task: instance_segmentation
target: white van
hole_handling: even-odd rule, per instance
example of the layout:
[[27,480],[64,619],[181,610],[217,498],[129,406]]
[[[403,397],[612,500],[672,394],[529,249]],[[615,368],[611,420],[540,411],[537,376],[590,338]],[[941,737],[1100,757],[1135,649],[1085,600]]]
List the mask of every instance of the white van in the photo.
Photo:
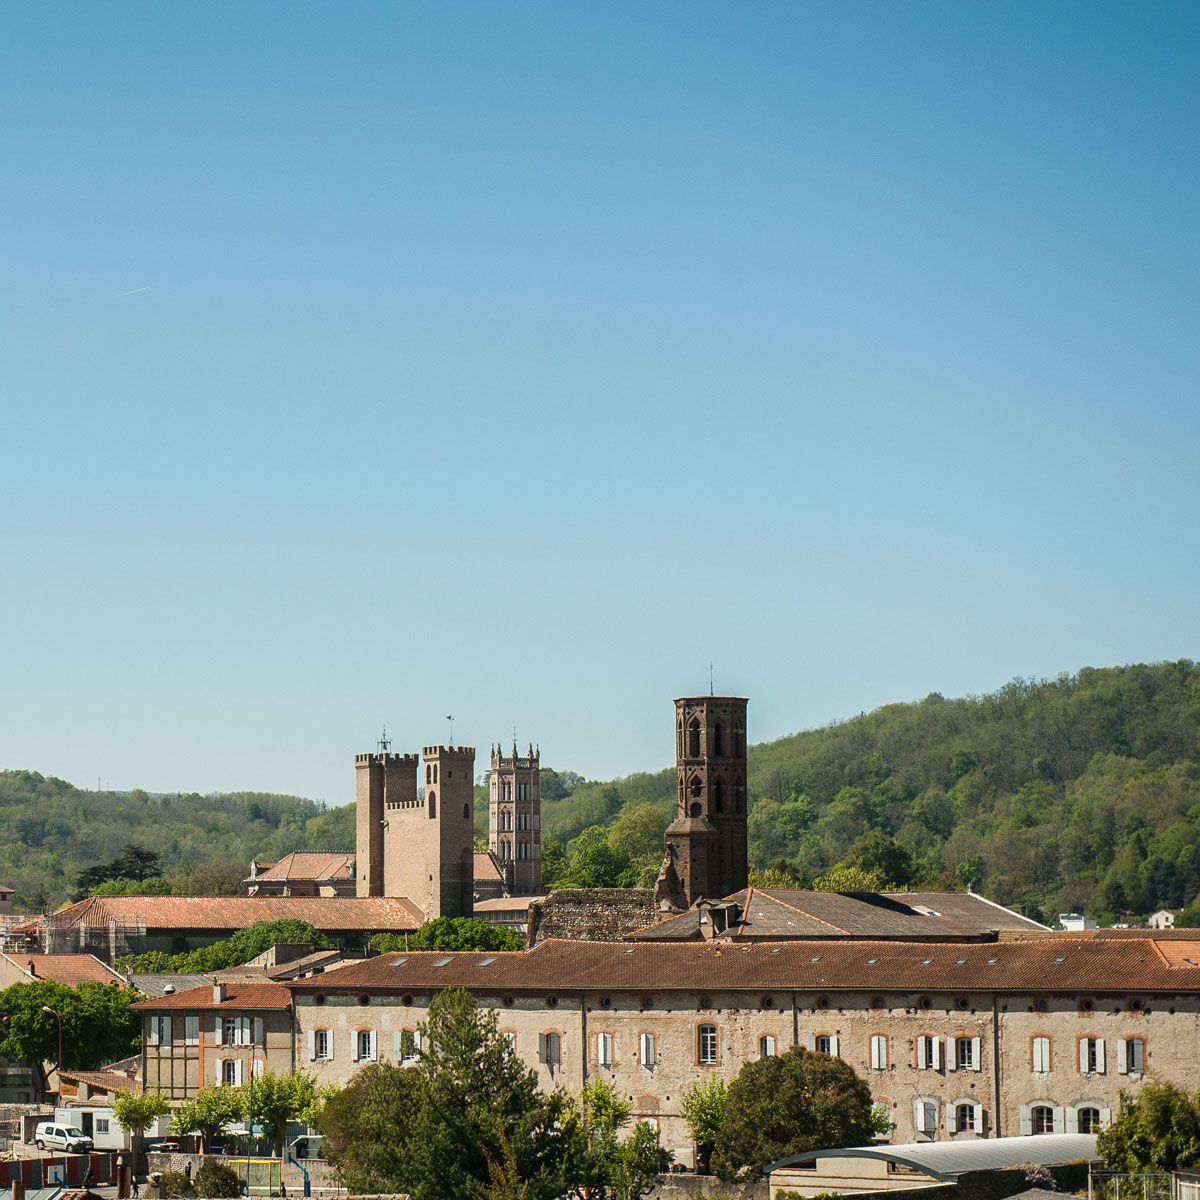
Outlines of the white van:
[[93,1140],[80,1129],[72,1125],[56,1122],[42,1122],[37,1125],[34,1140],[37,1147],[42,1150],[55,1149],[73,1153],[90,1152],[93,1148]]

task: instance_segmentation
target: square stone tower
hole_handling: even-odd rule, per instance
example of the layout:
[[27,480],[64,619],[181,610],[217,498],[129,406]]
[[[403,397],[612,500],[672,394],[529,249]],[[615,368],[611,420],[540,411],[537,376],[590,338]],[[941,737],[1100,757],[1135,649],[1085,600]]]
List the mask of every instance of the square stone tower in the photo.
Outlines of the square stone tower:
[[473,916],[474,874],[474,747],[430,746],[421,751],[425,762],[425,792],[420,819],[403,823],[399,845],[404,846],[404,866],[397,878],[397,886],[411,889],[402,893],[419,906],[428,921],[437,917],[469,917]]
[[418,756],[414,754],[393,754],[383,751],[356,755],[356,852],[357,864],[356,895],[361,896],[404,895],[388,888],[387,874],[388,850],[395,850],[395,838],[388,836],[385,813],[395,807],[416,802]]
[[746,713],[748,702],[745,698],[707,696],[676,699],[677,775],[677,815],[665,837],[689,907],[702,897],[719,898],[746,888],[748,872],[747,846],[746,755]]
[[489,849],[502,866],[507,891],[513,895],[538,895],[541,891],[540,786],[540,749],[536,750],[530,745],[526,756],[519,756],[515,740],[511,756],[504,756],[499,745],[491,750],[489,785]]

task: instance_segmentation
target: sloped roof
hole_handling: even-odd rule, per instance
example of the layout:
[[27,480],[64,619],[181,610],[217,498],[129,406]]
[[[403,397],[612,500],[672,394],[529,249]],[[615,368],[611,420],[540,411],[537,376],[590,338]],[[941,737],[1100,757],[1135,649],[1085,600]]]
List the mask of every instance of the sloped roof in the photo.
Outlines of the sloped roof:
[[355,854],[323,852],[298,852],[289,854],[258,873],[253,879],[275,881],[341,879],[354,878]]
[[39,978],[71,986],[86,982],[91,982],[129,986],[129,980],[91,954],[41,954],[12,952],[2,955],[23,973]]
[[212,984],[141,1001],[131,1006],[136,1009],[157,1011],[167,1009],[210,1010],[287,1010],[291,999],[288,989],[280,984],[269,982],[247,982],[235,981],[225,985],[225,998],[221,1001],[214,1000]]
[[952,1181],[964,1172],[1015,1168],[1026,1164],[1055,1165],[1084,1160],[1098,1160],[1095,1134],[1047,1134],[1034,1137],[1027,1136],[867,1146],[809,1151],[780,1160],[764,1168],[764,1174],[800,1163],[826,1158],[864,1158],[896,1163],[916,1169],[939,1180]]
[[[992,938],[1001,930],[1029,933],[1046,932],[1044,927],[972,893],[842,893],[795,889],[766,889],[751,887],[725,898],[720,904],[737,906],[741,917],[721,935],[734,940],[816,938],[893,938],[919,941]],[[663,941],[700,938],[705,925],[703,905],[625,935],[640,940]]]
[[476,852],[474,855],[473,876],[476,881],[503,882],[503,876],[491,854],[487,853]]
[[376,932],[414,930],[423,923],[419,910],[406,899],[390,897],[322,897],[246,896],[223,897],[142,896],[138,897],[91,897],[57,911],[47,920],[58,927],[107,927],[110,922],[125,926],[145,925],[146,929],[211,930],[232,933],[261,921],[298,919],[322,931]]
[[85,1084],[90,1088],[106,1090],[110,1092],[127,1092],[141,1095],[142,1087],[140,1082],[123,1074],[103,1071],[72,1071],[62,1070],[61,1078]]
[[648,943],[547,940],[528,952],[468,953],[416,952],[387,954],[340,968],[334,979],[296,981],[291,988],[431,990],[454,986],[503,991],[618,990],[715,991],[720,989],[929,993],[996,991],[1028,993],[1141,994],[1200,990],[1200,967],[1167,966],[1149,937],[1112,942],[1060,938],[983,943],[919,943],[843,939],[839,941]]

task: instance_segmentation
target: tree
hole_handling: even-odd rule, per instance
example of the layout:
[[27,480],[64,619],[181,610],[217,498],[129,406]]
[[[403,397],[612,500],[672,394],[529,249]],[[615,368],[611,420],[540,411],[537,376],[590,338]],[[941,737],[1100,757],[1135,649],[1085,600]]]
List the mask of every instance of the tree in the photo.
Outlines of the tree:
[[119,1092],[113,1102],[113,1117],[121,1128],[132,1135],[132,1147],[135,1159],[140,1147],[141,1138],[155,1120],[171,1111],[168,1100],[157,1089],[141,1093]]
[[294,1069],[278,1076],[273,1070],[267,1070],[253,1078],[252,1084],[243,1089],[245,1110],[251,1123],[262,1125],[271,1129],[276,1156],[281,1157],[288,1124],[314,1108],[320,1101],[315,1075],[301,1069]]
[[878,892],[884,889],[884,882],[877,874],[855,867],[837,866],[824,875],[813,880],[812,885],[813,889],[822,891],[848,893],[855,892]]
[[868,1141],[881,1129],[880,1118],[876,1116],[868,1086],[844,1060],[794,1046],[782,1055],[763,1058],[746,1064],[730,1086],[713,1153],[713,1169],[724,1180],[757,1178],[767,1163],[811,1149],[858,1145]]
[[161,873],[160,859],[157,853],[129,842],[120,856],[106,863],[81,870],[77,876],[74,900],[83,899],[92,889],[108,881],[133,881],[138,882],[158,877]]
[[199,1134],[201,1143],[201,1153],[207,1153],[212,1141],[226,1125],[244,1117],[244,1099],[239,1090],[221,1086],[208,1086],[198,1089],[192,1098],[181,1103],[172,1113],[171,1130],[180,1135]]
[[682,1099],[680,1111],[698,1147],[697,1166],[707,1173],[710,1156],[723,1120],[728,1101],[728,1087],[722,1078],[712,1078],[702,1082],[698,1081],[689,1086]]
[[206,1159],[197,1170],[194,1183],[197,1195],[212,1198],[234,1198],[240,1195],[240,1182],[236,1173],[229,1167],[212,1159]]
[[899,889],[909,884],[913,877],[913,865],[911,856],[896,840],[880,830],[869,830],[858,838],[851,846],[840,866],[850,868],[856,868],[866,873],[876,875],[890,889]]
[[521,951],[525,949],[525,939],[515,929],[492,925],[479,918],[457,918],[439,917],[422,925],[415,933],[408,935],[389,933],[375,935],[371,940],[371,946],[381,952],[409,950],[485,951]]
[[1130,1173],[1183,1171],[1200,1164],[1200,1094],[1191,1095],[1172,1083],[1148,1080],[1135,1096],[1121,1090],[1118,1116],[1111,1126],[1098,1135],[1097,1148],[1109,1169]]
[[657,1175],[669,1168],[673,1156],[659,1145],[657,1130],[639,1121],[630,1137],[623,1141],[618,1140],[617,1131],[631,1119],[632,1106],[610,1082],[598,1080],[584,1085],[581,1094],[582,1108],[590,1142],[595,1171],[606,1187],[614,1191],[620,1200],[638,1200],[654,1187]]
[[604,826],[595,825],[586,829],[569,844],[575,851],[565,871],[558,877],[557,886],[576,888],[612,888],[626,886],[623,876],[632,866],[629,856],[609,843]]
[[6,1019],[0,1025],[0,1054],[40,1067],[43,1062],[57,1062],[59,1029],[55,1016],[44,1011],[43,1006],[56,1010],[62,1018],[62,1065],[68,1069],[92,1069],[135,1052],[139,1044],[141,1018],[129,1006],[140,998],[133,990],[97,983],[84,983],[75,988],[49,981],[41,980],[12,984],[0,993],[0,1011]]
[[538,1090],[537,1076],[514,1056],[498,1029],[497,1014],[491,1009],[480,1010],[470,993],[447,989],[431,1002],[417,1065],[406,1069],[375,1063],[355,1075],[347,1087],[329,1099],[320,1120],[326,1156],[343,1170],[348,1187],[367,1190],[407,1191],[417,1200],[438,1200],[445,1196],[480,1196],[495,1177],[493,1165],[504,1163],[506,1142],[516,1160],[516,1177],[525,1184],[527,1200],[554,1200],[589,1175],[590,1164],[585,1127],[573,1105],[559,1091],[547,1096]]

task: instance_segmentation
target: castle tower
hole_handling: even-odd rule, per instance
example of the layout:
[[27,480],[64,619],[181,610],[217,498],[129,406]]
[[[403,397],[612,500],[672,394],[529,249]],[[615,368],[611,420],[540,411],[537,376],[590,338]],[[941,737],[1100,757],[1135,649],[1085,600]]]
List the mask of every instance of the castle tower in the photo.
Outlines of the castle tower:
[[469,917],[473,915],[474,873],[474,747],[433,746],[422,749],[425,766],[424,799],[418,808],[419,816],[416,821],[405,821],[397,845],[406,848],[397,877],[397,887],[409,889],[401,892],[421,908],[427,921],[439,917]]
[[381,753],[356,754],[356,847],[357,869],[356,892],[358,896],[405,896],[405,892],[395,890],[394,866],[401,856],[401,845],[389,817],[392,810],[416,804],[418,755]]
[[677,773],[677,818],[667,830],[668,847],[689,906],[702,897],[719,898],[741,890],[747,886],[746,719],[746,698],[702,696],[676,699]]
[[520,756],[514,740],[511,757],[503,756],[499,745],[492,748],[490,766],[489,829],[489,849],[504,871],[506,891],[515,896],[539,895],[541,891],[540,781],[540,751],[530,745],[526,756]]

